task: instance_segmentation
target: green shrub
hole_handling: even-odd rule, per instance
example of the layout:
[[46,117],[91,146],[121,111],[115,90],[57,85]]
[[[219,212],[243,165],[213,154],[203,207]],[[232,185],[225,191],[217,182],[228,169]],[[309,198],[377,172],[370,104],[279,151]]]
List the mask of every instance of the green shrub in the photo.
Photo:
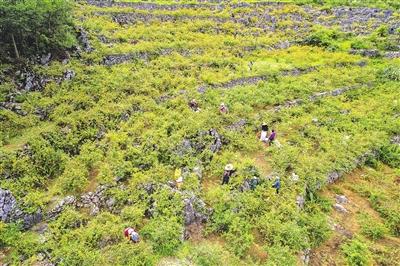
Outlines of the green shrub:
[[48,177],[56,177],[61,174],[64,169],[64,156],[62,152],[53,148],[49,143],[41,139],[35,139],[28,143],[31,153],[30,157],[34,166],[39,174]]
[[84,164],[77,160],[72,160],[67,163],[64,172],[60,177],[58,181],[60,184],[61,191],[65,194],[79,192],[83,190],[88,183],[88,178],[89,172]]
[[157,257],[154,253],[151,247],[148,243],[142,241],[136,244],[133,244],[128,241],[124,241],[115,245],[109,246],[102,251],[100,263],[99,261],[97,265],[114,265],[121,266],[125,265],[140,266],[149,266],[156,265],[156,261]]
[[321,245],[329,236],[331,234],[331,230],[328,224],[326,216],[323,214],[318,213],[313,215],[311,214],[306,215],[302,217],[300,224],[303,225],[303,222],[307,231],[307,235],[310,241],[311,246],[314,247]]
[[399,168],[400,166],[400,147],[396,145],[386,145],[380,148],[378,158],[384,163],[394,168]]
[[246,253],[251,245],[254,239],[253,234],[252,236],[251,231],[252,225],[246,220],[240,219],[239,217],[235,217],[231,223],[228,232],[224,234],[228,244],[229,249],[235,254],[240,257],[243,257]]
[[183,240],[183,226],[178,221],[177,217],[168,217],[170,218],[162,217],[158,217],[157,219],[153,219],[149,221],[149,223],[144,226],[141,231],[143,238],[150,240],[152,242],[154,250],[159,254],[165,256],[173,255],[178,248],[181,244]]
[[49,224],[49,228],[53,235],[53,237],[58,238],[67,233],[86,224],[87,222],[87,218],[86,218],[80,213],[72,209],[68,208],[66,208],[57,219],[53,222]]
[[350,265],[358,266],[362,266],[369,265],[371,259],[371,255],[369,250],[367,244],[363,243],[363,241],[357,238],[354,238],[342,246],[342,252],[344,253],[346,261]]
[[400,81],[400,66],[398,65],[390,65],[378,72],[378,76],[382,79],[386,80],[399,81]]
[[318,26],[319,27],[314,27],[312,32],[304,41],[305,44],[314,46],[318,46],[326,48],[329,50],[333,51],[338,49],[339,48],[336,42],[342,35],[339,31],[334,29],[330,29]]
[[223,248],[220,244],[205,241],[198,243],[194,244],[186,243],[183,247],[178,253],[178,257],[182,258],[186,258],[193,262],[196,265],[203,266],[226,265],[237,265],[241,264],[239,258],[234,255]]
[[387,232],[387,228],[382,224],[376,221],[366,214],[360,214],[358,218],[360,223],[361,231],[362,234],[374,240],[382,239]]
[[367,49],[369,48],[368,41],[363,39],[357,39],[351,42],[351,48],[354,49]]
[[39,240],[36,234],[30,231],[26,232],[21,232],[21,226],[17,224],[5,224],[0,221],[0,248],[7,247],[11,248],[11,254],[9,254],[9,258],[13,261],[13,264],[17,265],[21,262],[19,260],[21,256],[28,258],[33,255],[37,253],[40,249]]
[[307,236],[307,228],[296,223],[296,218],[288,221],[282,219],[282,217],[277,218],[276,213],[268,213],[263,216],[259,219],[257,228],[264,237],[266,241],[272,245],[286,246],[294,251],[300,251],[305,248],[309,247]]
[[136,205],[134,206],[128,206],[124,207],[121,211],[121,218],[127,222],[128,224],[129,222],[129,226],[136,228],[142,224],[143,222],[144,215],[146,206],[142,206]]
[[286,246],[274,245],[267,248],[266,248],[268,255],[268,259],[266,265],[271,266],[292,266],[297,265],[297,260],[296,256],[289,250],[291,249]]

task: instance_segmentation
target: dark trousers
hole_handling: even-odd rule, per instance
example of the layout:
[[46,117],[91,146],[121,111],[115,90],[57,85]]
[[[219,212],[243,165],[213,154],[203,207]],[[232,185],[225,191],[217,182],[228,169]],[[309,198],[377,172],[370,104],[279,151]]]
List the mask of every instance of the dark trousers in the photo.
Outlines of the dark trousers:
[[229,178],[231,177],[227,176],[223,176],[223,178],[222,185],[230,183],[229,182]]

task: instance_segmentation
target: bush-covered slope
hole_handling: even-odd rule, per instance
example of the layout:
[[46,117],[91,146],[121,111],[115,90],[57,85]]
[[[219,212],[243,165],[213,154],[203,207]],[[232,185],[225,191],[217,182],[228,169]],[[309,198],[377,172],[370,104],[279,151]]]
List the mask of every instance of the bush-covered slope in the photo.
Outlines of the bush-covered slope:
[[[91,1],[74,5],[74,21],[79,33],[80,48],[61,57],[43,55],[41,64],[1,64],[0,87],[0,241],[0,263],[25,264],[92,265],[294,265],[307,262],[309,255],[331,238],[330,214],[333,203],[320,195],[319,190],[366,163],[377,168],[375,178],[386,174],[378,165],[380,160],[394,169],[399,168],[400,102],[400,30],[400,15],[396,9],[396,2],[382,1],[375,7],[346,7],[341,4],[358,4],[353,1],[327,1],[326,5],[293,2],[289,3],[237,3],[113,2]],[[385,234],[398,239],[396,206],[386,208],[378,195],[371,203],[388,225]],[[277,142],[269,147],[259,141],[260,126],[264,122],[277,131]],[[136,227],[142,242],[133,245],[123,238],[123,228]],[[224,167],[231,162],[237,171],[228,185],[221,186]],[[282,187],[278,195],[271,187],[277,175],[281,178]],[[191,99],[197,100],[201,111],[195,113],[188,105]],[[344,248],[344,254],[359,246],[357,239]],[[223,101],[230,110],[222,115],[218,107]],[[174,187],[174,181],[181,175],[184,179],[182,187]],[[387,262],[396,262],[396,256],[388,254]],[[372,256],[367,262],[380,263],[379,258]],[[391,202],[400,196],[393,191]]]

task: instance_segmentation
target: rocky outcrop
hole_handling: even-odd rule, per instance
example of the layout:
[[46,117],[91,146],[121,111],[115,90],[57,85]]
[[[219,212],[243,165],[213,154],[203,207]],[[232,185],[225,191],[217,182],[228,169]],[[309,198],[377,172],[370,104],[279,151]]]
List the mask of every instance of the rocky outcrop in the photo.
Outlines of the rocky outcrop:
[[103,58],[102,64],[109,66],[120,64],[133,60],[142,60],[149,61],[154,59],[160,56],[164,56],[172,54],[174,52],[178,53],[183,56],[189,56],[193,54],[197,54],[203,51],[200,49],[189,50],[183,49],[161,48],[163,49],[148,51],[141,51],[132,53],[108,55]]
[[[230,89],[239,86],[245,86],[257,84],[262,81],[266,81],[270,78],[267,76],[252,76],[248,77],[243,77],[231,80],[223,83],[211,85],[210,86],[202,85],[196,90],[201,94],[206,93],[207,89]],[[297,68],[279,71],[281,72],[277,76],[297,76],[309,73],[318,69],[315,67],[309,67],[307,68]],[[286,102],[289,105],[294,105],[302,100],[294,100]],[[326,94],[334,94],[338,92],[326,92]],[[346,88],[342,88],[343,91]],[[292,103],[290,102],[295,101]]]
[[53,54],[50,53],[43,55],[38,59],[40,60],[38,60],[41,65],[46,66],[47,66],[50,61],[51,61],[52,55]]
[[393,136],[391,139],[391,143],[396,145],[400,145],[400,135],[395,135],[397,136]]
[[256,84],[262,81],[265,81],[267,77],[263,76],[253,76],[251,77],[247,77],[235,79],[215,86],[216,88],[220,88],[227,89],[239,86],[249,85]]
[[[354,167],[357,167],[363,165],[368,159],[372,157],[374,158],[378,156],[378,152],[376,150],[372,150],[364,153],[354,159],[353,164]],[[328,174],[326,179],[326,183],[331,184],[332,184],[342,177],[345,172],[346,171],[334,170]]]
[[334,209],[341,213],[348,213],[347,209],[340,204],[337,203],[333,205]]
[[[391,59],[400,58],[400,51],[392,51],[390,52],[386,52],[384,56],[387,58]],[[399,48],[400,50],[400,47]]]
[[[228,4],[224,2],[217,5],[203,4],[171,4],[167,5],[163,4],[143,3],[127,3],[104,1],[90,1],[90,3],[102,6],[134,7],[135,12],[98,12],[98,15],[109,15],[113,16],[114,21],[123,24],[140,22],[149,23],[153,21],[179,21],[208,20],[212,21],[216,24],[228,22],[241,24],[247,27],[251,27],[258,28],[264,31],[291,30],[301,33],[309,32],[314,25],[321,25],[329,27],[336,27],[345,32],[350,32],[358,34],[369,34],[383,24],[389,25],[389,34],[394,34],[399,26],[393,11],[374,8],[356,7],[337,7],[329,9],[320,9],[307,5],[300,7],[300,10],[294,10],[291,12],[275,12],[287,4],[283,3],[274,3],[268,2]],[[229,16],[216,12],[206,15],[177,15],[173,13],[162,12],[151,12],[155,10],[174,11],[182,8],[199,9],[205,9],[219,11],[223,10],[227,7],[231,9],[241,8],[240,12],[231,12]],[[138,12],[135,10],[145,10],[149,12]],[[282,23],[290,20],[293,23]]]
[[209,213],[210,211],[206,206],[205,202],[194,194],[195,193],[188,192],[184,192],[183,194],[182,192],[184,207],[183,212],[184,218],[184,222],[185,226],[188,226],[194,224],[198,224],[205,223],[209,218]]
[[26,116],[27,114],[27,112],[23,110],[21,105],[20,103],[6,102],[0,102],[0,110],[3,109],[5,109],[13,112],[17,114],[22,116]]
[[223,9],[224,5],[212,5],[195,3],[187,4],[160,4],[145,2],[118,2],[107,0],[97,1],[99,0],[88,0],[87,2],[92,5],[95,5],[101,7],[109,7],[113,6],[122,7],[131,7],[137,10],[148,10],[146,11],[162,10],[173,11],[181,9],[200,9],[198,8],[205,9],[214,10],[219,9]]
[[308,248],[304,250],[300,253],[300,258],[304,265],[308,265],[310,261],[311,251],[311,250],[312,249]]
[[105,192],[110,188],[110,186],[102,185],[97,188],[94,192],[89,192],[82,195],[81,196],[76,203],[77,208],[89,208],[90,210],[90,215],[97,215],[101,208],[104,208],[109,210],[112,211],[114,206],[116,202],[114,198],[108,198],[105,196]]
[[[27,69],[23,69],[22,71],[18,71],[15,73],[16,79],[14,82],[16,83],[18,90],[7,95],[5,102],[0,102],[0,110],[3,109],[9,110],[19,115],[23,116],[27,115],[27,112],[23,110],[21,103],[16,102],[16,97],[20,95],[34,91],[42,91],[47,83],[52,81],[58,84],[64,81],[71,80],[75,77],[76,73],[73,70],[69,69],[64,72],[62,76],[56,77],[44,77],[37,74],[31,70]],[[33,113],[37,115],[43,120],[47,119],[50,110],[46,110],[41,108],[37,108]]]
[[[199,228],[204,223],[208,221],[211,215],[213,210],[207,207],[204,201],[197,195],[194,192],[190,191],[181,190],[172,185],[165,184],[147,183],[139,186],[139,189],[143,189],[149,197],[148,200],[148,205],[144,215],[148,218],[152,218],[157,212],[157,204],[156,200],[152,196],[152,194],[161,189],[166,189],[175,194],[179,194],[182,201],[182,207],[183,205],[182,213],[184,224],[184,230],[182,233],[182,240],[190,238],[194,228]],[[199,171],[198,167],[194,167],[193,172],[201,178],[201,174]]]
[[224,138],[220,135],[216,129],[211,129],[207,131],[202,131],[191,137],[182,140],[182,142],[175,148],[175,152],[178,156],[182,156],[192,154],[202,153],[205,149],[209,149],[213,153],[215,153],[222,149],[224,142]]
[[81,27],[80,26],[77,30],[78,34],[78,40],[82,47],[85,52],[90,52],[94,50],[91,46],[89,40],[88,35],[85,30]]
[[[51,220],[57,218],[62,212],[66,207],[81,208],[86,208],[90,210],[90,215],[94,216],[98,214],[101,209],[105,209],[112,212],[116,211],[115,207],[116,203],[115,199],[107,196],[106,192],[114,186],[108,185],[102,185],[97,187],[95,191],[82,194],[80,197],[68,196],[63,199],[50,211],[46,214],[46,218]],[[121,190],[125,189],[122,185],[119,187]]]
[[41,76],[28,69],[23,69],[25,70],[19,71],[15,74],[18,78],[21,81],[17,82],[19,90],[26,92],[37,91],[42,91],[45,85],[50,81],[48,78],[44,77]]
[[247,120],[245,119],[241,119],[236,122],[226,127],[228,130],[235,131],[239,131],[243,129],[247,124]]
[[20,212],[17,206],[17,203],[11,192],[7,190],[0,189],[0,220],[5,222],[9,222],[10,221],[12,216]]
[[382,52],[378,50],[374,49],[372,50],[350,50],[349,54],[359,55],[372,58],[383,57],[391,59],[400,58],[400,51],[394,51]]
[[42,214],[40,210],[33,214],[23,212],[19,207],[17,202],[15,198],[9,190],[5,190],[0,188],[0,220],[7,223],[14,222],[22,222],[23,228],[27,229],[31,227],[42,220]]
[[329,173],[327,177],[327,182],[328,184],[332,184],[338,180],[342,175],[343,174],[338,171],[334,171],[330,173]]
[[41,107],[36,107],[38,108],[35,108],[34,114],[39,117],[39,119],[43,121],[48,119],[52,109],[52,107],[45,108]]
[[359,55],[367,57],[375,58],[376,57],[380,57],[381,55],[380,51],[375,49],[371,50],[359,50],[353,49],[349,51],[349,53],[355,55]]
[[210,150],[214,153],[218,152],[222,147],[222,138],[219,133],[218,133],[216,129],[212,129],[209,131],[209,135],[213,138],[213,142],[210,147]]
[[23,69],[25,70],[15,72],[15,76],[19,79],[15,82],[21,92],[42,91],[47,83],[53,81],[59,84],[63,81],[73,79],[76,75],[74,71],[68,68],[61,76],[49,77],[45,77],[40,75],[29,69]]
[[75,77],[76,73],[72,70],[69,69],[65,71],[63,75],[63,79],[64,81],[71,80]]
[[47,213],[46,218],[52,220],[58,217],[65,208],[65,207],[70,206],[75,206],[76,202],[76,198],[73,196],[67,196],[58,203],[52,210]]
[[[173,22],[177,21],[200,20],[204,19],[211,20],[215,22],[224,23],[230,21],[231,19],[223,17],[213,16],[194,16],[184,15],[178,16],[171,14],[163,14],[145,13],[133,12],[125,13],[119,12],[113,14],[113,21],[121,25],[130,24],[134,24],[140,22],[148,23],[155,20],[163,22],[173,21]],[[97,12],[98,15],[108,15],[111,13],[102,12]]]
[[[348,87],[344,87],[335,89],[331,91],[325,91],[312,94],[308,99],[310,101],[315,101],[322,98],[331,96],[334,97],[339,96],[349,91],[361,88],[361,86],[352,86]],[[290,108],[301,105],[301,104],[305,103],[305,100],[301,99],[292,99],[294,100],[289,100],[281,104],[274,107],[274,110],[278,112],[282,109],[286,108]]]
[[105,65],[110,66],[123,63],[133,59],[134,58],[134,54],[119,54],[117,55],[109,55],[105,57],[104,56],[103,63]]
[[296,197],[296,205],[297,205],[299,209],[304,209],[305,202],[305,198],[303,196],[299,195]]
[[338,204],[343,204],[348,203],[348,198],[344,195],[335,195],[335,199]]

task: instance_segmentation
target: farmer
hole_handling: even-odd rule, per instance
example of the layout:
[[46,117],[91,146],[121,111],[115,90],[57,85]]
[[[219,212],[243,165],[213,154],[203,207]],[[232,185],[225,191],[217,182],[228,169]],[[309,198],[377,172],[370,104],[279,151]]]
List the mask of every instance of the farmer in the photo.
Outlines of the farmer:
[[234,172],[234,168],[232,164],[227,164],[225,167],[223,177],[222,185],[230,183],[229,182],[229,180],[232,175]]
[[260,140],[264,142],[267,142],[268,138],[267,139],[268,131],[268,125],[265,123],[263,123],[261,127],[261,135]]
[[228,113],[228,107],[223,103],[221,103],[219,109],[220,113],[224,114]]
[[276,193],[279,194],[279,192],[281,185],[280,181],[280,177],[276,177],[276,179],[273,185],[272,184],[272,188],[275,188],[276,189]]
[[271,134],[268,139],[269,144],[271,145],[273,143],[276,138],[276,133],[274,129],[273,129]]
[[195,99],[192,99],[189,103],[189,107],[195,112],[199,112],[200,110],[199,105]]
[[258,177],[254,176],[253,176],[249,183],[250,183],[250,189],[253,190],[257,187],[256,186],[260,184],[260,179]]
[[182,186],[183,182],[183,177],[181,168],[177,168],[175,171],[174,177],[175,175],[175,185],[178,189]]
[[128,239],[134,243],[138,243],[139,241],[139,235],[133,228],[129,227],[124,230],[124,236]]

